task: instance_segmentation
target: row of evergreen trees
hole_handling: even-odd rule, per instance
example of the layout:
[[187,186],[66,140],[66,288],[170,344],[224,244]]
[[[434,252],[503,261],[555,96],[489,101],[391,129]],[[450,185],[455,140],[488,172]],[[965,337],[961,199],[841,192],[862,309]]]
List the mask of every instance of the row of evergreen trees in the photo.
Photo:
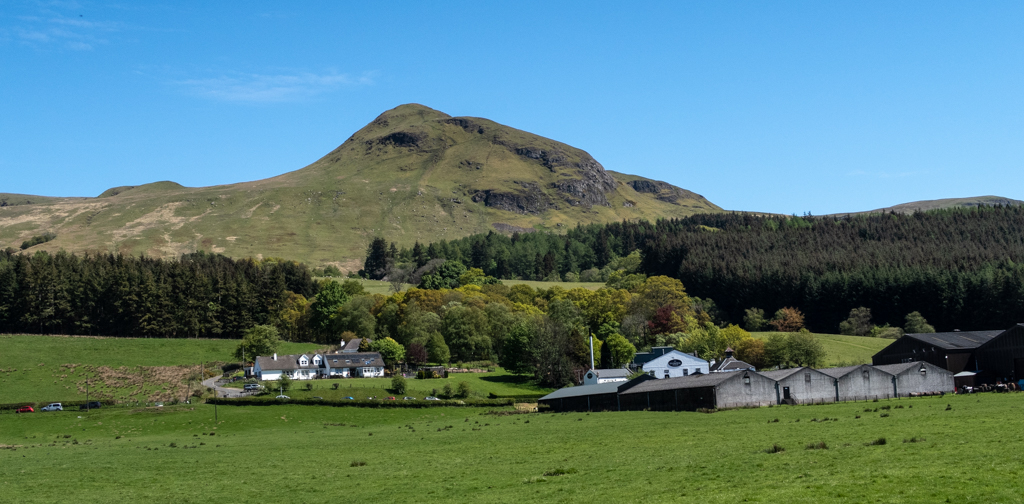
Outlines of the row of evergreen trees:
[[316,295],[318,286],[304,265],[290,261],[272,260],[256,261],[249,259],[236,260],[202,252],[184,255],[177,261],[107,254],[79,256],[61,252],[52,255],[42,251],[28,257],[9,249],[0,252],[0,332],[123,336],[237,338],[254,325],[272,323],[289,291],[308,296]]
[[680,279],[692,294],[714,300],[724,319],[739,322],[748,308],[759,307],[770,313],[785,306],[798,306],[806,315],[806,326],[822,331],[835,331],[853,307],[870,307],[877,322],[899,325],[906,314],[917,310],[940,330],[1005,328],[1024,319],[1024,206],[1002,206],[899,214],[883,214],[834,217],[761,216],[737,213],[701,214],[682,219],[628,222],[575,227],[564,235],[546,233],[486,234],[403,249],[387,248],[389,258],[421,267],[436,259],[454,259],[498,278],[607,281],[619,260],[637,249],[643,258],[638,271],[649,276],[665,275]]

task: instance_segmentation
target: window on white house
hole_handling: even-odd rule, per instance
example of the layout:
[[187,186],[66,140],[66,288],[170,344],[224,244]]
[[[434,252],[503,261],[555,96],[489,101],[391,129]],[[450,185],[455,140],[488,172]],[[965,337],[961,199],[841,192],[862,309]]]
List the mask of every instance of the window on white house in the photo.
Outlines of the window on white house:
[[656,372],[652,370],[652,371],[649,372],[649,375],[653,377],[656,377]]
[[665,369],[667,370],[664,370],[664,377],[667,378],[670,376],[669,370]]
[[686,368],[683,369],[683,374],[684,376],[688,376],[689,370]]

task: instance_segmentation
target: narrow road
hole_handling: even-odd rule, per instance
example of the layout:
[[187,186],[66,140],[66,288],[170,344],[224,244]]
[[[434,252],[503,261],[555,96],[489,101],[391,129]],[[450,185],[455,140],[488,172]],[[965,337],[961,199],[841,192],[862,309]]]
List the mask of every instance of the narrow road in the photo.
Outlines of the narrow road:
[[213,388],[216,392],[217,397],[242,397],[244,393],[241,389],[219,387],[216,383],[223,375],[218,375],[203,381],[202,384],[207,387]]

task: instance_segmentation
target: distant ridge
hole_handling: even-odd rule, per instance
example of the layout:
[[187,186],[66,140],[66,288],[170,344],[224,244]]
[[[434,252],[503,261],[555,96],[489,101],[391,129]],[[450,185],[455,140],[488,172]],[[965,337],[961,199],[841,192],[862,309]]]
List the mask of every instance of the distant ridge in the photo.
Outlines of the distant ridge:
[[0,194],[0,247],[17,247],[24,241],[47,232],[57,235],[53,240],[28,248],[26,252],[62,249],[77,252],[116,252],[165,257],[201,250],[237,257],[279,257],[303,261],[315,266],[332,264],[346,270],[359,269],[368,243],[378,235],[401,246],[458,238],[477,233],[567,229],[574,225],[640,219],[683,217],[700,212],[719,212],[723,210],[696,193],[660,181],[609,171],[582,149],[477,117],[454,117],[422,105],[406,104],[384,112],[324,157],[306,167],[265,180],[191,189],[169,181],[114,187],[95,198],[60,198]]
[[1007,206],[1016,205],[1024,205],[1024,201],[998,196],[980,196],[979,197],[953,198],[916,201],[868,211],[836,213],[832,215],[840,215],[870,213],[912,213],[918,211],[925,211],[952,208],[965,208],[1001,205]]

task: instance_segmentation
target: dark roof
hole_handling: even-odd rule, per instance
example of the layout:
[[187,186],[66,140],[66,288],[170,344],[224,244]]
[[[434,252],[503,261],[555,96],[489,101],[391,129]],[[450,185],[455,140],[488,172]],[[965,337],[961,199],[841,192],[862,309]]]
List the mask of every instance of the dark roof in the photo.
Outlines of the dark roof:
[[539,399],[544,400],[559,399],[601,394],[616,394],[619,386],[623,384],[620,381],[600,384],[575,386],[563,388],[555,391]]
[[806,369],[811,369],[804,367],[799,367],[795,368],[791,368],[769,371],[762,371],[759,373],[775,381],[779,381],[784,379]]
[[649,380],[638,384],[627,390],[620,392],[622,394],[629,394],[678,389],[708,387],[716,386],[725,381],[741,376],[744,373],[715,373],[711,374],[693,375],[671,378]]
[[351,353],[327,354],[323,356],[326,365],[332,368],[340,368],[363,367],[369,366],[374,367],[382,367],[385,365],[379,352],[355,352]]
[[361,338],[355,338],[350,340],[342,346],[338,351],[348,353],[354,352],[358,352],[361,344],[362,340]]
[[648,352],[639,352],[634,355],[633,364],[640,366],[675,349],[675,348],[668,346],[662,347],[654,347]]
[[731,357],[727,357],[720,362],[716,362],[709,370],[711,372],[721,372],[743,370],[754,370],[755,368],[750,364]]
[[991,330],[989,331],[963,331],[936,333],[921,333],[907,334],[903,337],[911,338],[933,346],[948,350],[968,350],[977,348],[1006,331],[1004,330]]
[[912,368],[916,371],[921,367],[921,361],[912,361],[913,362],[883,365],[875,365],[874,367],[893,375],[896,375]]
[[[310,353],[312,354],[278,355],[276,360],[271,356],[258,356],[256,359],[259,364],[261,371],[292,370],[301,369],[315,369],[318,367],[312,363],[315,353]],[[303,355],[307,356],[309,364],[304,366],[299,366],[298,359]]]

